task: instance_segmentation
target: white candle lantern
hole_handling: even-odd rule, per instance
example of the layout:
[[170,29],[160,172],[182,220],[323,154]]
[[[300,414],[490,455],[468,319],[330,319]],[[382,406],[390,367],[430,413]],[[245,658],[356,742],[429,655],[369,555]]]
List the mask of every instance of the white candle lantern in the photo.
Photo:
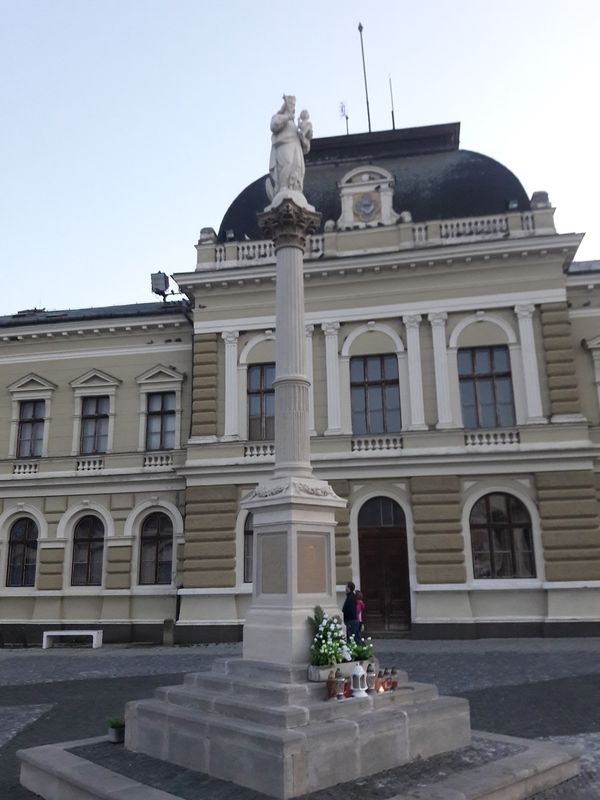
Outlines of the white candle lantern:
[[367,687],[366,674],[360,662],[356,662],[355,666],[351,675],[351,681],[352,697],[365,697],[368,695],[366,691]]

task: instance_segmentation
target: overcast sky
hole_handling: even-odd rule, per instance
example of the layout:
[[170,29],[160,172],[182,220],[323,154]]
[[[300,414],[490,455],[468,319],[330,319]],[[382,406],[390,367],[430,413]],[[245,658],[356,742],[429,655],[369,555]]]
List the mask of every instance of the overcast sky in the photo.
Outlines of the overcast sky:
[[267,171],[270,143],[269,122],[284,92],[297,94],[299,108],[309,108],[317,137],[345,133],[339,101],[346,101],[352,134],[367,130],[358,22],[362,20],[373,130],[391,128],[388,75],[392,77],[397,128],[461,121],[461,147],[487,154],[508,166],[521,180],[527,193],[546,189],[555,207],[559,232],[587,232],[577,260],[600,258],[599,151],[600,1],[591,0],[507,0],[494,4],[473,0],[370,1],[326,0],[304,2],[220,0],[0,0],[0,265],[2,280],[0,315],[26,308],[75,308],[152,300],[149,274],[160,269],[170,273],[194,269],[196,243],[201,226],[218,228],[224,212],[243,187]]

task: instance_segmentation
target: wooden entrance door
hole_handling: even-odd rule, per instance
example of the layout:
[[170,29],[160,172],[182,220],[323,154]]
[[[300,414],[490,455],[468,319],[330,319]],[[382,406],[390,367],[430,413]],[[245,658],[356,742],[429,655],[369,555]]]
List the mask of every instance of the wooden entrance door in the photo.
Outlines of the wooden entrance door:
[[408,630],[411,620],[409,571],[405,516],[400,506],[388,497],[377,497],[370,500],[360,509],[358,520],[358,534],[361,583],[360,588],[364,596],[365,606],[364,619],[366,635],[370,635]]

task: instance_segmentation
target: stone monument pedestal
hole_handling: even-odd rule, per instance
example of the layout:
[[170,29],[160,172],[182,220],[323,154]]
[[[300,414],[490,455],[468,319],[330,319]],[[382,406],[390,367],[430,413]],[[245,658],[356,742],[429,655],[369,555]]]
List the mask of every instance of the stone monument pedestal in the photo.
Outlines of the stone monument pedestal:
[[126,748],[239,784],[283,800],[382,771],[411,761],[466,746],[471,738],[468,701],[440,696],[433,685],[409,682],[406,674],[400,673],[398,690],[340,701],[325,699],[325,684],[307,681],[306,667],[293,667],[242,658],[215,662],[212,672],[187,675],[183,685],[157,689],[153,699],[129,703],[126,712]]

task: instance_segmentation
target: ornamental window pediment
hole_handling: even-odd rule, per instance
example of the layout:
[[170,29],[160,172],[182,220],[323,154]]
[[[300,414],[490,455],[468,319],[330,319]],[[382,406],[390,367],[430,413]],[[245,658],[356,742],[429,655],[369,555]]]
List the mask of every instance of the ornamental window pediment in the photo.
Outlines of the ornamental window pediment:
[[13,394],[35,392],[51,392],[57,388],[57,385],[45,379],[34,373],[30,373],[11,384],[7,387],[8,391]]
[[75,390],[106,390],[116,388],[122,381],[108,374],[96,369],[92,369],[70,382],[71,387]]
[[338,229],[346,229],[374,227],[381,225],[395,225],[400,216],[393,210],[393,194],[396,180],[392,174],[383,168],[372,165],[362,167],[355,168],[344,175],[338,185],[342,212],[337,222]]
[[184,380],[185,375],[172,367],[168,367],[159,364],[148,370],[136,378],[137,383],[141,385],[146,384],[152,384],[158,386],[166,384],[179,384]]

